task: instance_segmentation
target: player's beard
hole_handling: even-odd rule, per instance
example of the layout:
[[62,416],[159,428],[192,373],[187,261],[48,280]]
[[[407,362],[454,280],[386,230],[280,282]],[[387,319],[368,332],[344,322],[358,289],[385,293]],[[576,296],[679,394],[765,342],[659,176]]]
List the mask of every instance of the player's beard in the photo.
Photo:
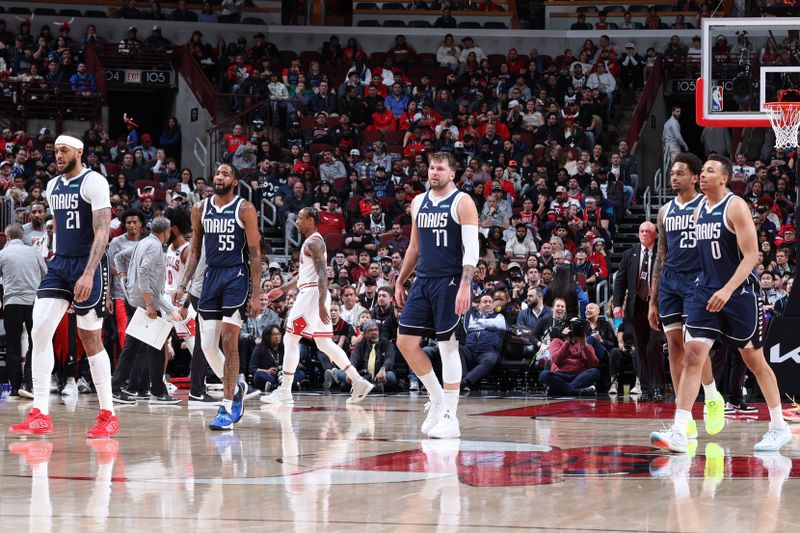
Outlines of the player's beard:
[[215,193],[220,196],[224,196],[231,192],[233,188],[233,184],[226,185],[222,184],[215,184],[214,187]]
[[69,162],[65,165],[64,169],[63,174],[68,174],[72,172],[76,167],[78,161],[76,157]]

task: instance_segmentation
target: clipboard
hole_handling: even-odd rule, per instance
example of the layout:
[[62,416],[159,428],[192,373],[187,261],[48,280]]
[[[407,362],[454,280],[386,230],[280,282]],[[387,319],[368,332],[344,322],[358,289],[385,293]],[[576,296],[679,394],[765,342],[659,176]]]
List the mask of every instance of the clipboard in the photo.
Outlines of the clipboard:
[[160,317],[153,319],[148,318],[145,310],[141,308],[137,308],[126,329],[126,334],[131,336],[159,350],[163,348],[168,337],[173,328],[173,323]]

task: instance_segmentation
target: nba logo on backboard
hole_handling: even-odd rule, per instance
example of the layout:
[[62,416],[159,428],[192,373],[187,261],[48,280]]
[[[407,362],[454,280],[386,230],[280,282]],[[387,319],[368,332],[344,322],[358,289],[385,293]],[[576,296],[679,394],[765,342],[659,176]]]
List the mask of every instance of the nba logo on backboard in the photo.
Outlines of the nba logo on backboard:
[[711,112],[719,112],[723,111],[723,86],[716,86],[711,88]]

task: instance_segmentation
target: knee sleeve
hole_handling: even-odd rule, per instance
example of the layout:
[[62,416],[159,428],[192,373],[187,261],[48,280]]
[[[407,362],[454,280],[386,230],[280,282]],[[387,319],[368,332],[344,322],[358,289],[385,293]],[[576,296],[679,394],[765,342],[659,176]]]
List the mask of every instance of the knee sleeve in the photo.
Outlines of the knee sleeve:
[[448,341],[439,341],[438,344],[442,362],[442,379],[445,384],[457,384],[461,382],[462,374],[462,365],[459,350],[459,342],[453,338]]
[[284,350],[284,354],[283,369],[284,373],[294,374],[299,363],[300,357],[300,337],[290,333],[286,333],[283,338]]
[[224,377],[224,356],[219,346],[221,331],[221,321],[217,320],[206,320],[201,317],[200,321],[202,348],[207,361],[213,372],[221,379]]
[[52,370],[54,362],[53,345],[53,338],[60,322],[69,305],[68,301],[52,298],[44,298],[35,300],[33,312],[33,324],[31,334],[33,354],[31,364],[32,371],[35,375],[38,369],[44,371],[48,378]]

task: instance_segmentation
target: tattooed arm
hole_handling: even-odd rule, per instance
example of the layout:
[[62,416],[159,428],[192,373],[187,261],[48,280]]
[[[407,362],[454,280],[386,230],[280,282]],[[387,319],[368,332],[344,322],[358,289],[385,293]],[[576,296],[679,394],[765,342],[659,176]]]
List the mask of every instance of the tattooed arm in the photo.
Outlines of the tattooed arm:
[[249,306],[249,316],[254,318],[260,313],[261,278],[261,252],[260,247],[261,235],[259,229],[257,212],[253,204],[247,201],[243,201],[241,208],[241,218],[244,224],[249,256],[250,279],[252,284]]
[[79,302],[86,301],[90,296],[92,291],[95,273],[106,250],[108,244],[111,218],[111,209],[107,207],[95,210],[92,213],[93,218],[92,225],[94,233],[94,237],[89,256],[84,272],[78,280],[75,286],[74,295],[74,299]]
[[658,297],[659,284],[665,261],[667,250],[666,230],[664,220],[669,204],[660,207],[657,219],[658,241],[657,251],[652,273],[651,284],[651,294],[648,313],[648,317],[651,327],[655,330],[659,330],[659,320]]
[[320,317],[324,324],[328,324],[330,321],[329,313],[326,304],[328,293],[327,264],[325,260],[325,243],[320,239],[317,238],[309,240],[306,248],[312,260],[318,278],[319,306]]

